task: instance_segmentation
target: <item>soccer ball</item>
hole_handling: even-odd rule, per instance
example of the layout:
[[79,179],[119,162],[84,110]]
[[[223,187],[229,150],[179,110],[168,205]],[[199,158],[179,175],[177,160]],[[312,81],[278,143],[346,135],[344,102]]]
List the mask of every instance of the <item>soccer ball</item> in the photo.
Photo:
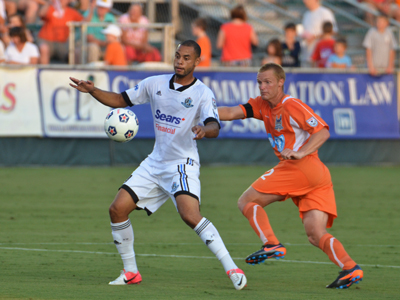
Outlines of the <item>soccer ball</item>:
[[139,123],[138,119],[135,114],[131,111],[127,109],[122,108],[118,108],[110,111],[107,116],[104,123],[104,128],[106,133],[109,138],[115,141],[120,142],[127,142],[133,139],[137,133],[139,128]]

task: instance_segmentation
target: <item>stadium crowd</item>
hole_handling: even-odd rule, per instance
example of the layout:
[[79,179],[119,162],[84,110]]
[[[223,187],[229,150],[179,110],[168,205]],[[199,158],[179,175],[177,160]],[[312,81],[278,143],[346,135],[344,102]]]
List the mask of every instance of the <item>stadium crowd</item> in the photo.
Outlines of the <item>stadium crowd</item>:
[[[69,29],[67,25],[70,21],[81,21],[89,23],[87,34],[87,62],[92,64],[113,65],[127,65],[145,62],[163,60],[159,50],[148,42],[149,33],[146,27],[119,27],[118,24],[149,24],[149,19],[144,15],[142,4],[133,2],[125,13],[116,14],[113,9],[113,0],[0,0],[0,63],[13,64],[31,64],[68,63],[68,48]],[[346,54],[347,46],[346,37],[340,35],[334,14],[317,0],[303,0],[306,10],[303,15],[301,24],[289,23],[284,26],[284,39],[274,38],[268,41],[262,64],[270,62],[278,63],[284,67],[300,67],[341,68],[350,69],[354,68],[350,57]],[[221,56],[217,59],[213,57],[212,44],[207,32],[207,21],[203,18],[192,20],[192,33],[202,48],[202,67],[208,67],[214,64],[225,66],[238,66],[243,67],[254,66],[253,51],[260,43],[257,33],[247,19],[245,7],[241,3],[231,10],[231,19],[220,26],[215,47],[221,50]],[[389,25],[388,18],[400,19],[400,1],[384,0],[365,0],[360,2],[371,10],[375,10],[381,14],[377,17],[367,12],[364,20],[375,25],[367,33],[363,42],[366,52],[366,65],[372,75],[394,72],[395,64],[395,51],[397,44]],[[77,64],[82,61],[79,33],[77,34],[75,56]],[[89,25],[100,22],[107,22],[115,26],[104,28]]]

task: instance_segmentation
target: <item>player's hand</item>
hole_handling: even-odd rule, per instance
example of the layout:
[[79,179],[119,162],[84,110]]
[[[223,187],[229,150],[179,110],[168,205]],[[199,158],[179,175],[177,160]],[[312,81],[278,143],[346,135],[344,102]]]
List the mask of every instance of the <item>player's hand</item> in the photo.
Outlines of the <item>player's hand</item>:
[[70,77],[70,80],[75,83],[75,85],[71,83],[70,82],[70,86],[84,93],[90,93],[94,91],[95,90],[94,83],[91,81],[80,80],[72,77]]
[[197,125],[193,127],[192,126],[192,131],[195,135],[194,140],[199,140],[205,137],[205,133],[206,134],[203,126]]
[[304,157],[303,156],[300,152],[298,152],[294,151],[290,149],[286,148],[280,153],[283,159],[286,160],[298,160]]

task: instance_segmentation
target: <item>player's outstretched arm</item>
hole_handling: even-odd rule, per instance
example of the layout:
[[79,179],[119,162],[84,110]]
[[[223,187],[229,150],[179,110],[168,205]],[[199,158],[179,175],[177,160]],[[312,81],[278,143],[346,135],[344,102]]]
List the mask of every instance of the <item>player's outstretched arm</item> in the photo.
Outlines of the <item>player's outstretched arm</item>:
[[224,106],[222,107],[218,107],[218,111],[219,117],[221,121],[230,121],[234,120],[241,119],[245,118],[245,115],[241,107],[240,106],[228,107]]
[[192,126],[192,131],[195,135],[194,140],[198,140],[204,138],[204,137],[209,138],[214,138],[218,137],[219,133],[219,124],[216,122],[210,122],[203,126],[197,125],[193,127]]
[[83,93],[87,93],[91,94],[94,98],[103,104],[110,107],[115,108],[126,107],[127,105],[123,98],[121,94],[105,91],[95,87],[92,81],[81,80],[71,77],[70,76],[70,80],[75,84],[70,83],[70,86],[78,90]]

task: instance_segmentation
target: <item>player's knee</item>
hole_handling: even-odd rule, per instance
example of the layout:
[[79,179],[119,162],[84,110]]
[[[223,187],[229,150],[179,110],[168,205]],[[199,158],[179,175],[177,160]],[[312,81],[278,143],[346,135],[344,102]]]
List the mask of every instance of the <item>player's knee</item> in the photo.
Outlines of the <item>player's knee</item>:
[[308,234],[308,239],[311,244],[317,247],[318,247],[319,243],[319,237],[317,235],[313,234]]
[[193,228],[197,227],[196,226],[200,221],[202,217],[201,216],[201,215],[185,213],[180,213],[181,218],[189,227]]
[[112,203],[109,208],[109,214],[112,221],[113,219],[113,221],[126,218],[126,214],[125,210],[122,206],[115,203]]

